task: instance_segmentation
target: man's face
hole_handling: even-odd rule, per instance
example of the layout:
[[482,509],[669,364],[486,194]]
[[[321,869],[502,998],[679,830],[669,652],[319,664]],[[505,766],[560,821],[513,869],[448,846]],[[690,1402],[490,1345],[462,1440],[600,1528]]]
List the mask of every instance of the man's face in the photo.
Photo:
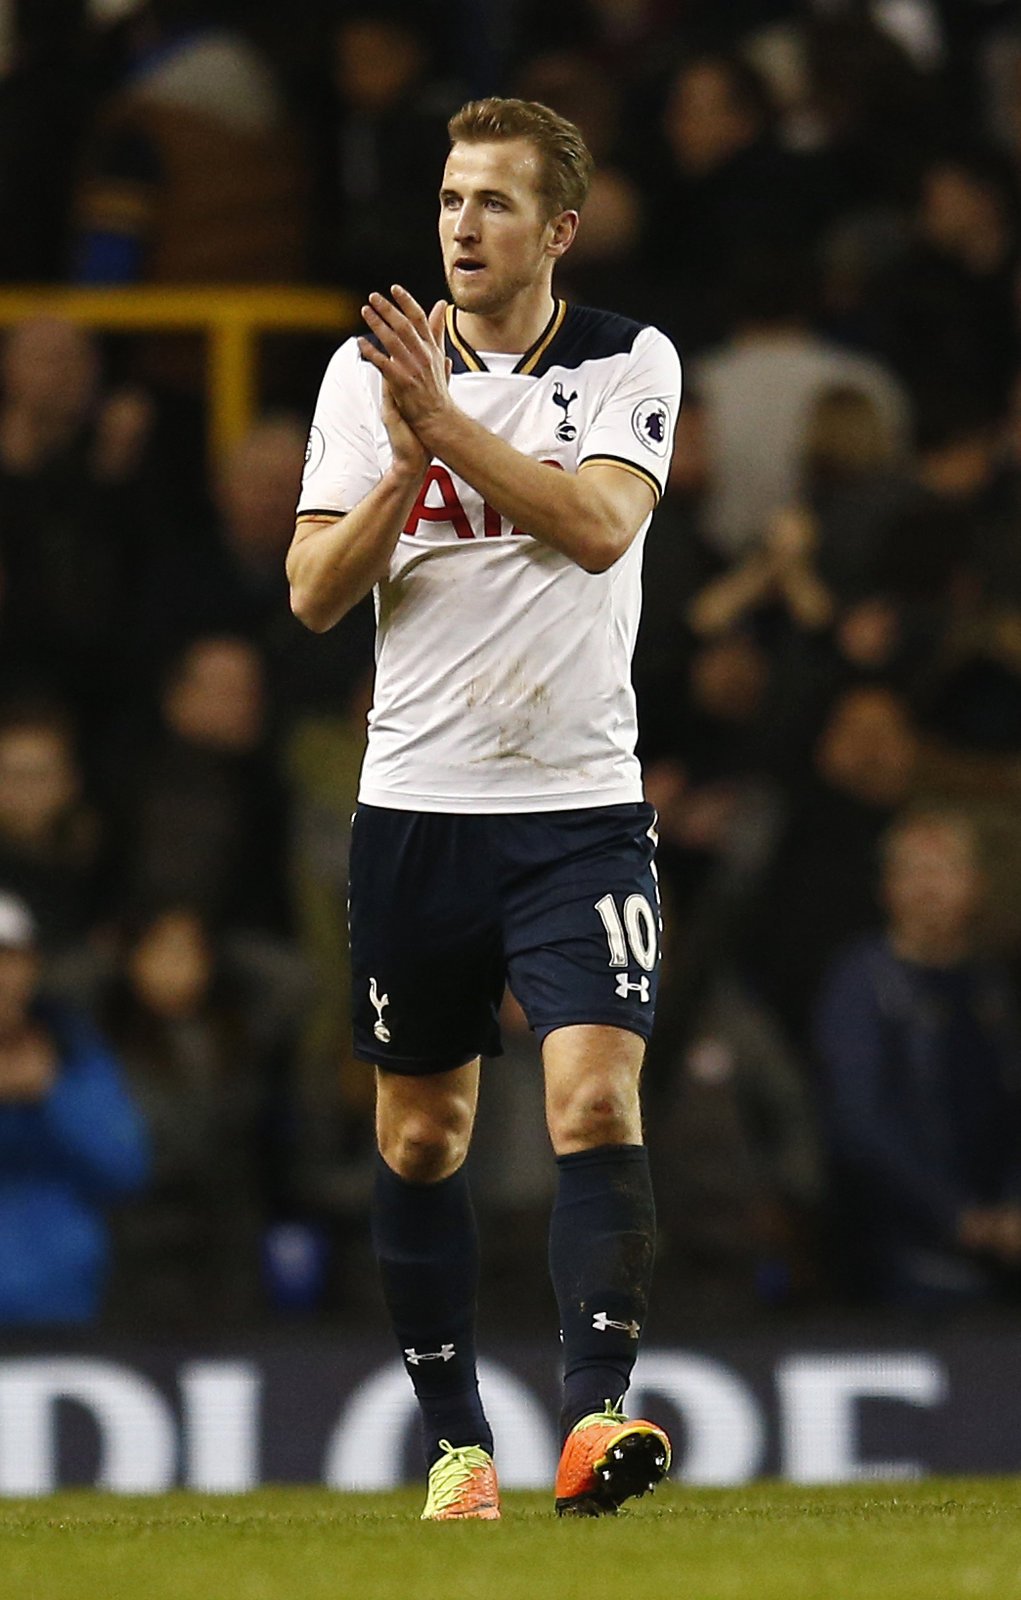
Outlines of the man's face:
[[15,839],[26,841],[44,838],[77,795],[79,780],[73,756],[66,740],[55,728],[26,726],[8,729],[0,740],[0,832]]
[[973,923],[981,903],[985,886],[983,875],[977,861],[975,847],[967,829],[948,820],[918,820],[902,828],[893,841],[884,867],[883,886],[885,901],[896,928],[924,929],[931,934],[957,939],[965,935]]
[[451,149],[444,172],[440,195],[439,235],[446,279],[455,307],[467,313],[488,316],[502,311],[522,291],[533,286],[559,251],[550,251],[556,223],[547,219],[540,191],[541,158],[529,140],[517,139],[488,143],[458,143]]
[[675,81],[665,115],[665,131],[676,160],[682,171],[698,176],[711,172],[755,139],[758,131],[754,118],[739,102],[726,72],[712,62],[695,64],[680,73]]

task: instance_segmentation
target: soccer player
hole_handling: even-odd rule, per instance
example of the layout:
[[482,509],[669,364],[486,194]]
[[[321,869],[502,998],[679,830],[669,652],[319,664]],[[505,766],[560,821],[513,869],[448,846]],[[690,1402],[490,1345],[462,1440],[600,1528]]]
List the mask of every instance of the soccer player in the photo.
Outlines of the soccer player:
[[345,342],[328,365],[315,414],[288,568],[294,611],[312,630],[326,630],[372,588],[377,610],[376,685],[352,841],[350,907],[356,1053],[377,1066],[377,1159],[372,1231],[390,1317],[421,1407],[429,1472],[425,1519],[499,1517],[492,1437],[478,1394],[474,1321],[479,1249],[463,1163],[471,1137],[482,1057],[500,1054],[496,1012],[508,982],[541,1044],[549,1131],[559,1171],[549,1247],[564,1349],[563,1448],[555,1489],[558,1512],[596,1516],[653,1487],[669,1469],[670,1443],[661,1429],[621,1411],[645,1320],[655,1217],[639,1105],[639,1076],[657,994],[660,922],[653,856],[655,815],[642,798],[630,664],[639,612],[642,539],[667,474],[680,392],[679,358],[662,333],[610,313],[566,305],[552,294],[552,270],[574,240],[592,161],[576,127],[538,103],[487,98],[454,115],[439,200],[439,237],[451,300],[426,313],[402,285],[371,295],[363,313],[369,335]]

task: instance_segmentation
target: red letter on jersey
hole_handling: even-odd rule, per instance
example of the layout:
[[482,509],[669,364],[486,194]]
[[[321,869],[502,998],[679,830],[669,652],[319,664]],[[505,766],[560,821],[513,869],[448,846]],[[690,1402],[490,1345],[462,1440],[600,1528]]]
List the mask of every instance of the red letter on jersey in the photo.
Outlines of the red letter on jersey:
[[[409,535],[416,534],[420,521],[451,523],[458,538],[471,540],[475,536],[447,468],[434,462],[429,468],[403,531]],[[442,505],[432,506],[425,503],[430,486],[435,483],[438,487],[442,498]]]

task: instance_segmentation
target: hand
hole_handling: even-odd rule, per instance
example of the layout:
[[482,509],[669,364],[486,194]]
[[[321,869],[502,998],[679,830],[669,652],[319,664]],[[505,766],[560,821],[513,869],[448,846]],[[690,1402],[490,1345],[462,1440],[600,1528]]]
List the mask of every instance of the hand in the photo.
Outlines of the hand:
[[773,560],[775,569],[782,571],[792,566],[808,562],[814,553],[818,539],[817,529],[814,517],[806,507],[795,504],[776,510],[770,521],[766,538],[766,547]]
[[57,1067],[56,1056],[51,1043],[43,1034],[34,1032],[6,1042],[0,1050],[0,1103],[32,1104],[45,1099],[56,1083]]
[[390,440],[394,471],[420,482],[430,463],[430,454],[400,413],[388,382],[385,378],[382,387],[382,417]]
[[448,385],[450,364],[445,355],[442,343],[446,303],[438,300],[428,318],[416,299],[399,285],[393,285],[393,301],[378,293],[370,295],[368,304],[361,309],[364,319],[383,347],[381,351],[363,337],[358,340],[360,355],[380,372],[405,423],[414,431],[423,447],[428,450],[427,435],[431,425],[451,406]]

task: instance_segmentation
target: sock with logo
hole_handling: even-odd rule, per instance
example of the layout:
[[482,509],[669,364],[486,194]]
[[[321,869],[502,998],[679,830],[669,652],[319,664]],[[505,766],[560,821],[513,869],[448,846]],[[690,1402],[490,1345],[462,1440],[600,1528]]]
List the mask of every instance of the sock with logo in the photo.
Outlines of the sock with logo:
[[627,1391],[645,1319],[655,1242],[655,1213],[647,1152],[641,1145],[607,1146],[557,1157],[558,1185],[550,1226],[550,1269],[560,1313],[564,1358],[564,1401],[560,1419],[563,1437],[585,1415],[602,1410],[607,1399],[615,1401]]
[[405,1364],[420,1404],[427,1462],[430,1466],[440,1457],[439,1440],[447,1440],[455,1446],[477,1444],[492,1453],[492,1434],[482,1408],[476,1371],[475,1314],[479,1269],[478,1235],[467,1178],[463,1169],[434,1184],[403,1180],[377,1155],[372,1202],[372,1238],[381,1276],[384,1297]]

